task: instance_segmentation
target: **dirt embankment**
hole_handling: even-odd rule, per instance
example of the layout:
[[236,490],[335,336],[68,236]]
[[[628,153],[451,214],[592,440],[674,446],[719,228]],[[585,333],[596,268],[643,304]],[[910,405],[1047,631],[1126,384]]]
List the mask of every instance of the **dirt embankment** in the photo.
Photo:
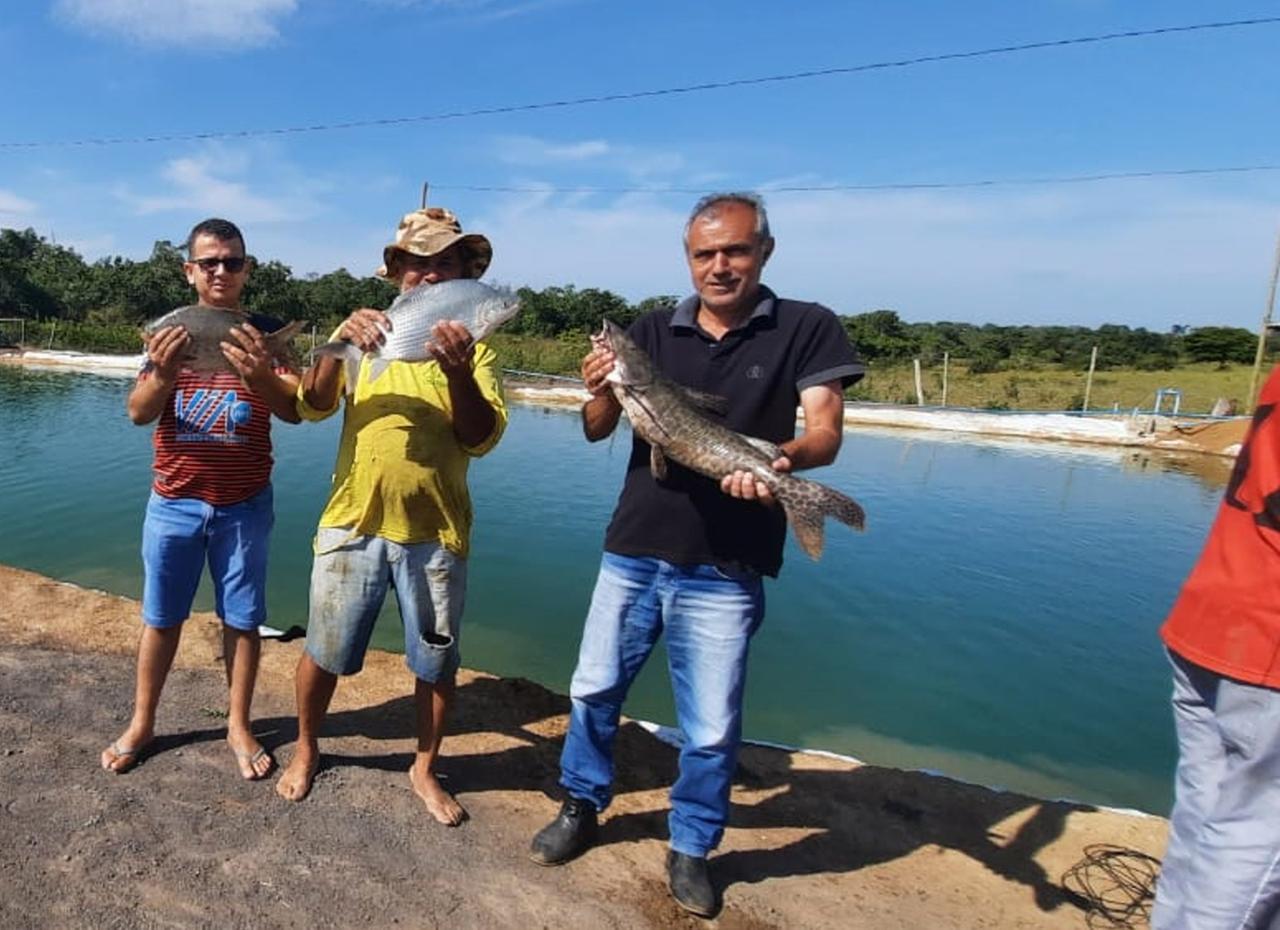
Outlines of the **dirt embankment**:
[[[524,857],[531,834],[553,814],[558,755],[568,700],[529,682],[464,672],[442,768],[471,818],[452,831],[431,822],[409,788],[411,706],[407,673],[396,655],[372,654],[363,674],[341,683],[323,746],[328,756],[311,795],[299,805],[278,799],[271,782],[242,782],[223,741],[224,695],[216,621],[204,614],[191,620],[161,708],[159,737],[136,770],[117,777],[98,768],[99,751],[121,730],[131,708],[137,603],[0,567],[0,926],[7,928],[544,927],[570,928],[699,926],[709,923],[683,915],[667,896],[663,867],[666,791],[675,769],[674,751],[634,724],[623,727],[618,746],[618,799],[604,817],[600,845],[569,866],[541,869]],[[988,790],[937,777],[749,746],[737,772],[731,828],[712,865],[725,902],[717,927],[974,928],[1082,928],[1087,922],[1081,899],[1063,888],[1062,876],[1100,842],[1157,856],[1165,843],[1164,821]],[[286,759],[295,736],[291,674],[302,644],[267,641],[255,709],[256,727],[266,747]]]

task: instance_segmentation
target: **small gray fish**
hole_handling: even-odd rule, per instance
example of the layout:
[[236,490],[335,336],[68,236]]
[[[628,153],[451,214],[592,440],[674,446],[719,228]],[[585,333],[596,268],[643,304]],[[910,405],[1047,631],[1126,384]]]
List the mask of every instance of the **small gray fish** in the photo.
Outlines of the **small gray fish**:
[[[246,313],[208,306],[192,305],[176,309],[145,325],[143,332],[148,337],[163,327],[183,326],[190,337],[182,358],[183,367],[198,371],[226,370],[236,372],[223,354],[219,344],[223,342],[240,345],[230,333],[231,328],[249,322],[251,317]],[[290,359],[289,341],[305,324],[301,321],[294,321],[269,334],[264,334],[264,339],[275,358],[286,361]]]
[[[383,345],[370,352],[371,380],[378,378],[392,360],[415,362],[432,359],[425,346],[437,321],[452,320],[462,323],[476,342],[483,340],[501,325],[516,315],[520,308],[519,302],[509,290],[492,288],[473,279],[458,279],[433,284],[423,284],[399,295],[385,313],[391,325]],[[343,359],[346,367],[346,392],[353,392],[363,353],[356,345],[337,339],[316,348],[313,355]]]
[[609,377],[612,389],[637,434],[651,446],[650,469],[657,480],[666,478],[668,457],[699,473],[718,480],[737,470],[750,472],[768,488],[781,505],[798,543],[812,559],[819,559],[824,545],[824,518],[830,516],[856,529],[863,530],[865,515],[861,506],[845,495],[818,482],[775,471],[771,463],[785,454],[772,442],[738,433],[708,418],[699,408],[723,411],[725,399],[691,390],[658,375],[649,357],[617,325],[606,319],[602,333],[591,340],[615,353],[614,368]]

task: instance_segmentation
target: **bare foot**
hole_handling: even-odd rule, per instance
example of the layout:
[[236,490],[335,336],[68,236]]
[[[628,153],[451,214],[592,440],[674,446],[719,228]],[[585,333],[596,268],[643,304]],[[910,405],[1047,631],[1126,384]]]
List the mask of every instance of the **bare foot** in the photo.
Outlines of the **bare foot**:
[[409,771],[410,780],[415,793],[424,803],[428,811],[435,820],[446,826],[457,826],[467,817],[466,812],[453,796],[444,790],[434,773],[421,771],[421,767],[416,762]]
[[102,768],[120,774],[127,772],[137,764],[143,751],[150,742],[153,734],[149,730],[131,725],[122,735],[102,752],[100,759]]
[[227,737],[227,741],[235,756],[241,776],[247,780],[261,780],[273,769],[275,763],[273,758],[251,734],[233,736],[230,732]]
[[299,748],[294,753],[289,763],[277,781],[276,790],[281,797],[291,801],[300,801],[306,797],[310,790],[319,765],[319,751],[309,751]]

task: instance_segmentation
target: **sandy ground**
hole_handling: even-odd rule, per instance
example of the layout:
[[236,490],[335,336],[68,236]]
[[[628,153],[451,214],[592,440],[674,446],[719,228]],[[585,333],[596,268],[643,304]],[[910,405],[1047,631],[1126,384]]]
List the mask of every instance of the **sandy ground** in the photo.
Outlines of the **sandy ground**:
[[[373,653],[361,674],[340,684],[323,747],[328,756],[311,795],[298,805],[278,799],[271,782],[241,781],[223,739],[225,700],[217,623],[209,614],[192,617],[162,704],[158,739],[136,769],[122,776],[100,770],[98,755],[130,715],[138,610],[136,602],[0,566],[0,928],[49,928],[637,927],[1066,928],[1109,926],[1062,877],[1075,866],[1092,883],[1107,880],[1089,859],[1098,843],[1158,856],[1167,834],[1164,820],[998,792],[941,778],[760,747],[744,748],[734,787],[732,824],[712,866],[725,906],[714,922],[688,917],[669,900],[663,871],[665,790],[674,773],[674,751],[631,722],[618,739],[618,799],[603,818],[601,844],[570,865],[541,869],[524,857],[530,837],[558,808],[553,796],[568,700],[530,682],[464,672],[442,769],[471,818],[457,830],[432,823],[409,788],[406,773],[411,758],[409,680],[398,656]],[[254,726],[267,747],[287,760],[294,737],[292,673],[302,642],[266,641]]]

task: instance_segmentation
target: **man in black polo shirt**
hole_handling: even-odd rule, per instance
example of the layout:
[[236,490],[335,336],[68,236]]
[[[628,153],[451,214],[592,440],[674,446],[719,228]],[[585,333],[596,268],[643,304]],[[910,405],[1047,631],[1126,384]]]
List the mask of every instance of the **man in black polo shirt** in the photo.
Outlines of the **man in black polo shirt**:
[[[719,910],[705,856],[719,844],[727,818],[731,780],[736,762],[749,642],[764,617],[763,575],[776,576],[782,561],[786,519],[767,488],[747,472],[734,472],[717,482],[670,461],[664,481],[651,476],[649,444],[634,436],[624,487],[606,534],[605,548],[571,686],[572,712],[561,760],[561,782],[568,796],[558,816],[534,838],[530,857],[542,864],[558,864],[577,856],[595,840],[597,813],[611,802],[612,745],[625,695],[658,638],[665,631],[681,744],[678,778],[671,790],[669,884],[679,905],[706,917]],[[862,376],[864,370],[836,315],[820,305],[780,299],[759,281],[774,244],[763,203],[755,194],[712,194],[697,203],[685,228],[685,251],[696,293],[673,309],[657,310],[637,320],[628,333],[666,377],[695,390],[724,397],[728,406],[721,420],[730,429],[777,443],[786,455],[772,464],[776,471],[788,471],[830,464],[842,439],[843,388]],[[582,374],[591,397],[582,409],[584,432],[591,442],[611,435],[623,412],[606,384],[615,360],[610,352],[596,348],[583,359]],[[804,430],[796,437],[796,406],[804,408]]]

